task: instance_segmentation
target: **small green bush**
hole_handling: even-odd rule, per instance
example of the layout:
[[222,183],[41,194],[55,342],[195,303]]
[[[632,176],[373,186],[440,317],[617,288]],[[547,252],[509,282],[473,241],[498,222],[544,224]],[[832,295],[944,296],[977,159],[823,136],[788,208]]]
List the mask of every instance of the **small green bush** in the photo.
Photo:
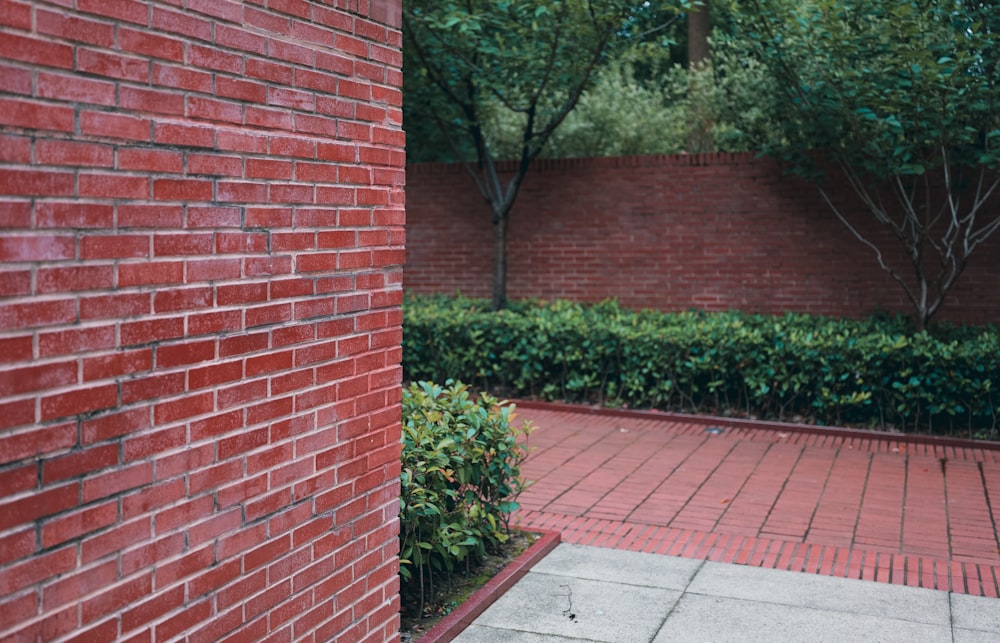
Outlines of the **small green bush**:
[[917,334],[903,318],[873,318],[864,322],[793,314],[774,316],[728,313],[628,311],[609,301],[587,306],[569,302],[515,302],[506,310],[494,314],[487,302],[459,297],[407,297],[404,303],[403,365],[408,379],[460,379],[504,395],[700,413],[735,414],[774,419],[940,433],[997,439],[1000,422],[1000,329],[994,326],[957,328],[942,326]]
[[517,508],[516,497],[526,485],[520,474],[520,465],[528,453],[519,439],[531,431],[530,423],[513,426],[513,406],[484,393],[473,399],[466,385],[448,381],[446,388],[429,382],[414,383],[403,390],[402,405],[403,412],[400,529],[400,571],[404,584],[418,583],[422,598],[425,580],[432,583],[435,575],[451,572],[461,563],[476,559],[509,537],[509,515]]

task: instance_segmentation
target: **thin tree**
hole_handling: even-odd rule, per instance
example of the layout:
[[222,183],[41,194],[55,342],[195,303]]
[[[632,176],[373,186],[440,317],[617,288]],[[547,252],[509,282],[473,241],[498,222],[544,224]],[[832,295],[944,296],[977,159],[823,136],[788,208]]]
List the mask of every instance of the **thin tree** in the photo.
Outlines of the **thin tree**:
[[[532,161],[539,155],[548,140],[577,104],[612,42],[626,23],[632,3],[621,0],[406,0],[403,11],[405,116],[409,129],[415,120],[431,119],[448,145],[453,158],[461,162],[492,210],[493,258],[492,308],[504,308],[507,296],[507,244],[509,215]],[[490,110],[508,110],[517,115],[522,126],[514,173],[504,177],[498,169],[487,126]]]
[[[770,149],[795,172],[816,180],[825,202],[854,237],[871,249],[879,266],[901,286],[914,308],[916,326],[922,331],[939,310],[975,252],[1000,228],[1000,176],[1000,13],[992,3],[961,0],[909,0],[901,3],[878,0],[749,0],[744,33],[760,58],[778,78],[784,141]],[[889,231],[904,251],[901,262],[837,204],[842,203],[823,180],[825,170],[831,165],[842,173],[854,194],[879,226]]]

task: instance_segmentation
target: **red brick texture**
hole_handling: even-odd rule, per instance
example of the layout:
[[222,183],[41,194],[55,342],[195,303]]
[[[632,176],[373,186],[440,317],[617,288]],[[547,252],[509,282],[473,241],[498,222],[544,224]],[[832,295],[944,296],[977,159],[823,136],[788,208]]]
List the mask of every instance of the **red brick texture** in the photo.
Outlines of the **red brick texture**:
[[[594,301],[613,297],[631,308],[730,310],[769,313],[792,311],[858,317],[879,311],[908,312],[912,309],[898,285],[879,269],[874,254],[854,238],[833,215],[813,185],[784,175],[774,162],[747,154],[715,154],[695,156],[637,157],[541,161],[529,173],[510,217],[509,297]],[[492,250],[489,208],[458,165],[423,164],[407,167],[408,242],[404,286],[418,293],[461,291],[469,296],[490,297]],[[938,318],[974,323],[1000,322],[1000,239],[999,235],[979,248]],[[834,198],[863,225],[872,219],[853,205],[849,187],[834,187]],[[873,232],[895,261],[900,261],[894,240]],[[1000,195],[995,195],[988,208],[1000,209]]]
[[[518,405],[519,416],[537,424],[529,442],[533,450],[522,471],[534,484],[519,497],[521,508],[515,517],[522,527],[560,531],[563,542],[600,546],[919,587],[997,598],[1000,594],[1000,510],[992,500],[1000,483],[1000,448],[995,444],[739,420],[587,408],[526,402]],[[715,424],[722,433],[706,432],[707,424]]]
[[404,156],[401,123],[400,0],[0,0],[0,640],[89,641],[378,641],[394,639],[398,630],[397,536]]

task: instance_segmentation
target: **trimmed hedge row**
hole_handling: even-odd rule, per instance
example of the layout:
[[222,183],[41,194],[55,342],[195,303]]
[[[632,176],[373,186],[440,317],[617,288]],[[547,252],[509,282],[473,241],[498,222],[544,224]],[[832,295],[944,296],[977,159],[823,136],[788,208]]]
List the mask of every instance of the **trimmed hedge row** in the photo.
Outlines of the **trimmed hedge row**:
[[442,296],[407,296],[404,305],[403,365],[406,379],[458,379],[503,395],[699,413],[734,414],[773,419],[939,433],[996,440],[1000,423],[1000,327],[938,327],[916,334],[904,318],[875,318],[859,321],[790,314],[780,317],[732,313],[627,311],[611,301],[587,306],[570,302],[515,302],[505,311],[491,312],[487,301]]

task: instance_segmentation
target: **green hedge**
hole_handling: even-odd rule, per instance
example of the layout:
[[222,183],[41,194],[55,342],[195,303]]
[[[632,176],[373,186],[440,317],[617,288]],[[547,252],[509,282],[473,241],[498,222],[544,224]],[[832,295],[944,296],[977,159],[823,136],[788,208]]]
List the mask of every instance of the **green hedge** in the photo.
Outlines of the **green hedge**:
[[403,390],[402,453],[400,525],[400,570],[405,590],[415,587],[420,593],[421,613],[426,581],[432,593],[434,577],[450,574],[461,563],[474,560],[509,537],[509,514],[517,508],[516,497],[525,485],[519,469],[527,453],[519,438],[530,431],[530,424],[512,425],[513,406],[485,394],[472,398],[466,385],[448,382],[447,388],[428,382],[417,382]]
[[941,325],[928,332],[914,333],[904,318],[874,318],[865,322],[791,314],[780,317],[730,313],[626,311],[611,301],[588,306],[569,302],[516,302],[499,314],[489,310],[488,302],[460,297],[407,297],[404,303],[403,364],[406,379],[459,379],[504,395],[700,413],[729,414],[763,418],[949,434],[997,439],[1000,403],[1000,330],[996,326],[955,328]]

